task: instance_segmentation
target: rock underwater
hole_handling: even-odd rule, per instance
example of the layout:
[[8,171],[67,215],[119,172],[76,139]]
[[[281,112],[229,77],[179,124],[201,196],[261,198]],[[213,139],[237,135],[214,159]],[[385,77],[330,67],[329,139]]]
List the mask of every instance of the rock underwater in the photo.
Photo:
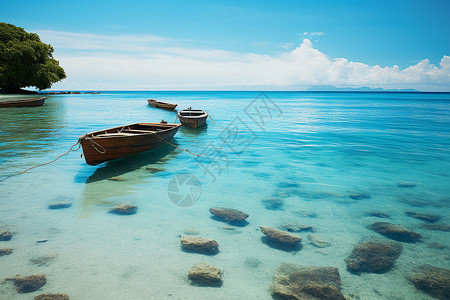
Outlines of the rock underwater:
[[216,254],[219,252],[218,248],[218,244],[215,240],[211,239],[204,238],[186,235],[182,235],[181,238],[181,244],[184,249],[187,250],[204,254]]
[[220,268],[215,266],[212,266],[206,263],[198,263],[193,266],[190,271],[188,277],[192,282],[194,284],[202,286],[213,286],[217,287],[222,285],[222,272]]
[[298,300],[317,300],[321,299],[336,300],[346,300],[345,296],[341,292],[341,281],[338,269],[333,267],[308,267],[299,265],[283,263],[276,271],[274,275],[273,282],[270,289],[271,294],[277,299]]
[[392,242],[367,241],[369,242],[363,242],[356,245],[349,257],[345,259],[347,266],[347,270],[353,273],[359,274],[364,272],[371,273],[383,273],[388,271],[393,266],[395,261],[399,256],[404,248],[400,243]]
[[397,241],[414,243],[420,241],[422,237],[419,233],[412,231],[400,226],[385,222],[375,222],[367,227],[367,228],[385,236],[389,238]]
[[450,299],[450,270],[448,269],[440,268],[428,265],[421,265],[415,273],[415,274],[410,277],[411,282],[414,284],[417,289],[421,290],[430,295],[439,299],[443,299],[447,300]]

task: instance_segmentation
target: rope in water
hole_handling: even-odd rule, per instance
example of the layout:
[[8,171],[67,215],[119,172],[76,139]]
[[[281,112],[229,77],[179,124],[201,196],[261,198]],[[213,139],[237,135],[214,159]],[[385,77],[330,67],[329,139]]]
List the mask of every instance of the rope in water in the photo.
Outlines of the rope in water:
[[[81,139],[88,137],[85,135],[78,139],[77,143],[73,144],[66,153],[60,155],[51,161],[37,165],[36,165],[18,173],[8,176],[4,179],[0,180],[1,182],[8,178],[23,174],[35,168],[50,164],[56,161],[60,158],[68,154],[73,151],[75,152],[79,150],[81,146]],[[163,141],[168,144],[178,149],[198,157],[204,157],[213,158],[207,155],[199,154],[193,152],[188,149],[184,149],[175,145],[171,143],[166,140]],[[92,139],[85,139],[91,142],[92,146],[95,150],[101,154],[106,154],[106,149]],[[222,145],[215,151],[217,152],[221,150],[225,144],[229,137],[229,136],[224,139]],[[239,131],[235,131],[225,128],[227,130],[231,132],[235,135],[239,133]],[[210,115],[208,115],[212,122],[217,125],[213,120]],[[78,149],[73,149],[73,148],[78,145]],[[175,123],[178,118],[178,114],[174,122]],[[120,132],[125,128],[123,127],[119,132]]]
[[[37,165],[36,165],[18,173],[11,175],[8,176],[4,179],[0,180],[0,182],[4,181],[6,179],[23,174],[35,168],[50,164],[56,161],[60,158],[68,154],[73,151],[75,152],[79,150],[81,146],[81,138],[76,142],[78,143],[73,144],[70,148],[66,153],[60,155],[51,161]],[[73,148],[78,145],[78,147],[77,149],[73,149]]]
[[213,123],[214,124],[224,129],[234,133],[236,134],[240,131],[231,130],[225,127],[219,125],[215,122],[213,120],[211,116],[211,115],[208,114],[208,116]]
[[198,157],[206,157],[205,155],[197,154],[192,152],[188,149],[184,149],[177,146],[171,143],[166,140],[164,140],[166,143],[178,149],[186,152]]

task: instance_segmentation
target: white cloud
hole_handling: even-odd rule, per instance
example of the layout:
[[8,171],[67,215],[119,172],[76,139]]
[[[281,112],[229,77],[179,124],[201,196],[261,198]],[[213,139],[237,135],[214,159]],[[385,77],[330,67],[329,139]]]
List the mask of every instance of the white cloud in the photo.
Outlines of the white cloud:
[[132,89],[155,90],[178,89],[267,89],[280,90],[313,85],[362,86],[393,88],[412,88],[426,90],[450,91],[450,56],[444,56],[439,66],[435,66],[425,59],[416,64],[404,69],[394,66],[390,67],[372,66],[359,62],[353,62],[343,58],[331,58],[313,46],[309,39],[304,39],[300,45],[293,50],[276,55],[264,55],[226,51],[181,47],[173,40],[155,36],[110,36],[49,31],[38,32],[42,40],[53,45],[56,50],[55,56],[64,68],[68,77],[65,81],[54,85],[54,89],[102,89],[109,90]]

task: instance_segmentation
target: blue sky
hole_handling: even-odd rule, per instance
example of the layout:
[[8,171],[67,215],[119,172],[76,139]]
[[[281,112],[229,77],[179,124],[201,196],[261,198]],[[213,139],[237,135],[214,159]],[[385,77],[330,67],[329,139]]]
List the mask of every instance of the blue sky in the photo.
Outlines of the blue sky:
[[66,70],[68,78],[61,83],[55,84],[54,89],[248,89],[256,90],[263,89],[304,89],[312,85],[361,86],[392,88],[414,88],[422,90],[450,91],[450,17],[450,1],[438,0],[416,1],[391,0],[387,1],[316,1],[115,1],[14,1],[0,0],[0,20],[38,33],[43,41],[54,45],[56,58]]

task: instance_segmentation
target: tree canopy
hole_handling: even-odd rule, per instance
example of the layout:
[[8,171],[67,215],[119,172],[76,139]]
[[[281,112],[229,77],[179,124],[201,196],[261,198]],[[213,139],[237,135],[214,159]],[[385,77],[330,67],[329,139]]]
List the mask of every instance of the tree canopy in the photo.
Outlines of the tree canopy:
[[35,87],[41,90],[50,88],[52,84],[66,78],[64,70],[59,64],[59,62],[53,58],[53,47],[40,41],[39,36],[35,33],[28,33],[22,28],[6,23],[1,22],[0,25],[0,89],[5,92],[16,92],[25,87]]

